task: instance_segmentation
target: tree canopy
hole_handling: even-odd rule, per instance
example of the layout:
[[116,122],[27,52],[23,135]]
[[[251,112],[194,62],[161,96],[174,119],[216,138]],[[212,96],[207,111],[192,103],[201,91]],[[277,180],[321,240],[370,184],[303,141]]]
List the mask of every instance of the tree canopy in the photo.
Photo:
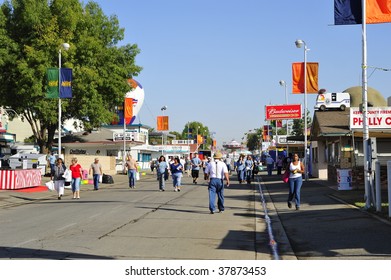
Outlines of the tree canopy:
[[135,57],[140,51],[136,44],[118,45],[124,37],[124,29],[119,26],[119,22],[117,16],[106,16],[97,3],[91,1],[84,5],[78,0],[9,0],[2,4],[0,14],[0,105],[11,108],[29,122],[38,145],[42,148],[52,146],[55,132],[58,126],[58,99],[52,99],[46,98],[47,82],[46,72],[48,68],[59,68],[59,54],[62,43],[68,43],[71,48],[67,51],[61,51],[62,67],[73,68],[72,88],[73,98],[69,99],[62,99],[62,120],[73,118],[81,120],[86,130],[108,123],[112,120],[114,107],[122,104],[125,94],[130,88],[125,79],[138,75],[142,69],[135,64]]

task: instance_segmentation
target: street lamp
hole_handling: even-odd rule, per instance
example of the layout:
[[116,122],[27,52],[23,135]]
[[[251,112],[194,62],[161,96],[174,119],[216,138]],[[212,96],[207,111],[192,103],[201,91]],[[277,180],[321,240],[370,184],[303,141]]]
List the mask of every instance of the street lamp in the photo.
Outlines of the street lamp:
[[308,180],[307,157],[307,78],[306,80],[307,74],[307,51],[309,51],[305,42],[305,41],[299,39],[295,41],[295,44],[297,48],[302,48],[304,45],[304,143],[305,141],[304,148],[304,156],[305,176],[305,180],[307,181]]
[[[285,104],[288,104],[287,86],[287,84],[284,80],[280,80],[279,82],[280,86],[283,86],[284,87],[285,97]],[[286,131],[287,137],[289,133],[288,128],[288,118],[286,121]],[[286,155],[288,155],[288,141],[285,142],[287,143],[286,150]]]
[[283,86],[285,90],[285,104],[288,104],[288,100],[287,89],[287,85],[285,81],[284,80],[280,80],[279,82],[280,86]]
[[[164,132],[162,129],[162,156],[164,153],[164,145],[163,147],[164,143]],[[165,105],[161,108],[162,114],[164,117],[164,111],[167,110],[168,107]]]
[[61,119],[62,112],[61,107],[61,99],[60,95],[61,83],[61,59],[62,49],[65,49],[63,50],[68,51],[70,47],[71,46],[67,43],[62,43],[59,49],[59,80],[58,87],[59,91],[58,106],[58,156],[60,159],[61,155],[61,136],[62,134]]
[[[19,119],[21,119],[20,115],[14,110],[10,108],[5,108],[1,106],[0,109],[0,132],[6,132],[8,128],[9,118],[9,113],[7,112],[11,112]],[[5,124],[4,129],[2,124],[3,120],[3,116],[4,116]]]

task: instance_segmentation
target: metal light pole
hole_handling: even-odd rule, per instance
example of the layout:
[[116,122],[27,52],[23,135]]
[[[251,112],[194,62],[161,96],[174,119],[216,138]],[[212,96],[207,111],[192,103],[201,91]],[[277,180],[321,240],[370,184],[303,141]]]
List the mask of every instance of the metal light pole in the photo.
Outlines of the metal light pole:
[[287,85],[285,81],[284,80],[280,80],[279,82],[280,86],[283,86],[285,90],[285,104],[288,104],[288,100],[287,89]]
[[197,154],[199,150],[198,139],[198,135],[200,127],[201,126],[197,126],[196,137],[196,144],[197,150],[196,148]]
[[307,79],[306,81],[307,73],[307,53],[308,49],[306,44],[305,41],[299,39],[295,41],[296,48],[300,48],[304,46],[304,108],[305,112],[304,113],[304,125],[305,123],[304,132],[304,138],[305,142],[304,147],[304,158],[305,174],[305,178],[306,182],[308,179],[308,175],[307,152]]
[[[280,86],[283,86],[284,87],[285,97],[285,103],[287,106],[288,102],[287,87],[287,86],[286,82],[284,80],[280,80],[279,82]],[[286,120],[286,133],[288,138],[288,120]],[[288,141],[286,138],[287,143],[286,148],[286,154],[288,157]]]
[[61,137],[62,133],[61,120],[62,115],[61,100],[60,96],[61,84],[61,59],[62,49],[66,50],[65,51],[69,50],[70,46],[68,43],[63,43],[60,48],[59,51],[59,76],[58,87],[59,91],[58,106],[58,156],[60,159],[62,150],[61,145]]
[[[164,153],[164,147],[163,149],[164,145],[163,147],[164,143],[164,132],[162,129],[162,156]],[[162,114],[164,117],[164,111],[167,110],[168,107],[166,105],[161,108]]]

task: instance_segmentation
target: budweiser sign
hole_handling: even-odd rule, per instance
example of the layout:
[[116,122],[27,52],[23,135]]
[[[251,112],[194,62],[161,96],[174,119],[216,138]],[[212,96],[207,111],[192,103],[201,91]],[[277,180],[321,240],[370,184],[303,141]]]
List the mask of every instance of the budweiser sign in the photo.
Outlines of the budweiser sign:
[[266,105],[265,108],[266,120],[275,120],[294,119],[302,119],[301,104],[290,104],[288,105]]

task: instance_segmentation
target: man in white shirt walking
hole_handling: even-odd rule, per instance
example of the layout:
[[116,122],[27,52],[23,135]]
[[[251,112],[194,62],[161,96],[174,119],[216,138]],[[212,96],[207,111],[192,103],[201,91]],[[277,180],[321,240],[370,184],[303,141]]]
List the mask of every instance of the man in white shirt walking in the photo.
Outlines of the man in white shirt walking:
[[217,205],[220,213],[224,213],[224,184],[223,180],[226,179],[226,186],[229,186],[229,175],[227,167],[225,163],[221,160],[222,156],[221,152],[217,151],[214,155],[212,161],[206,166],[205,172],[208,176],[209,180],[208,188],[209,194],[209,209],[211,214],[215,214],[215,205],[216,193],[218,198]]

